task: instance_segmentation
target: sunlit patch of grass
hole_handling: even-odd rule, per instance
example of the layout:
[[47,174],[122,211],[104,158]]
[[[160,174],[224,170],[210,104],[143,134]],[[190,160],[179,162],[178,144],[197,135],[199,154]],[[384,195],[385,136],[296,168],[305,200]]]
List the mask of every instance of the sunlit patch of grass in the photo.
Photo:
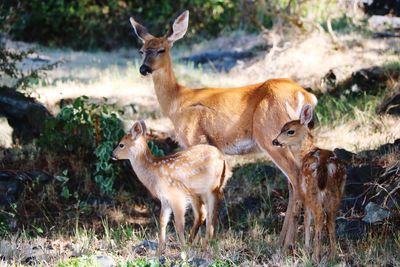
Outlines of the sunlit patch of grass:
[[89,256],[82,256],[80,257],[75,257],[64,260],[59,262],[57,266],[60,267],[91,267],[96,266],[96,264],[94,258]]
[[316,108],[316,115],[319,121],[322,125],[331,124],[341,124],[347,121],[356,119],[369,118],[376,117],[376,108],[382,101],[384,97],[384,93],[382,92],[377,95],[370,95],[364,92],[360,94],[348,94],[350,95],[343,94],[340,96],[333,96],[328,94],[320,96],[318,100],[318,104]]

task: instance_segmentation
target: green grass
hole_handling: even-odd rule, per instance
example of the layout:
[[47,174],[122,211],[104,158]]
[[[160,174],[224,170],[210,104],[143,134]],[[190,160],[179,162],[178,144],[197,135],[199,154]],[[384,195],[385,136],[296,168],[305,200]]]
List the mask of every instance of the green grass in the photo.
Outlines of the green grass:
[[340,96],[334,96],[326,94],[321,96],[318,100],[318,104],[315,111],[319,122],[323,125],[334,124],[339,124],[344,123],[350,120],[361,120],[367,118],[376,117],[376,108],[382,101],[384,97],[384,92],[381,92],[377,95],[370,95],[364,92],[359,94],[343,94]]
[[58,263],[58,267],[90,267],[97,266],[93,257],[89,256],[82,256],[80,257],[76,257],[61,261]]

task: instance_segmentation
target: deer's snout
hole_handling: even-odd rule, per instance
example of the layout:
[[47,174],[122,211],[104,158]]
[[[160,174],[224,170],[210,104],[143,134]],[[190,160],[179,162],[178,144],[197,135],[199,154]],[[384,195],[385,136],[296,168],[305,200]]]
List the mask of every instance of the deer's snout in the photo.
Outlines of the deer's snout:
[[114,160],[118,160],[117,155],[116,157],[115,152],[112,152],[111,159]]
[[275,138],[272,142],[272,145],[282,147],[282,144],[276,139]]
[[147,76],[145,75],[150,74],[152,73],[152,69],[148,66],[144,64],[142,65],[141,66],[139,70],[142,75]]

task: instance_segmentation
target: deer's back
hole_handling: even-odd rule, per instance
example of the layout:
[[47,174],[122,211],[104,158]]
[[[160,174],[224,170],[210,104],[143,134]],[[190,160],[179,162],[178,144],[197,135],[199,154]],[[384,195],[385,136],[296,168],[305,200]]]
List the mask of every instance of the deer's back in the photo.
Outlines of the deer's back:
[[345,164],[331,151],[317,148],[309,152],[303,159],[301,170],[301,175],[300,180],[301,190],[305,198],[315,198],[323,200],[324,197],[328,195],[331,198],[340,199],[342,194],[345,182],[346,172]]
[[220,184],[220,175],[222,174],[224,163],[224,158],[221,152],[215,147],[207,145],[196,145],[185,150],[169,156],[158,159],[155,170],[164,184],[168,185],[172,188],[179,188],[191,194],[204,194],[217,188]]

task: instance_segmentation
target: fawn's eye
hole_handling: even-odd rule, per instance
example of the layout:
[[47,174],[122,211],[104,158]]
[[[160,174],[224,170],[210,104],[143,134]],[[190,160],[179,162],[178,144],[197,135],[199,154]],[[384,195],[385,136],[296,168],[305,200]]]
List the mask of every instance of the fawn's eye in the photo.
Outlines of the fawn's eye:
[[165,49],[161,49],[157,51],[157,54],[161,54],[165,52]]
[[120,148],[124,148],[124,144],[120,143],[119,146]]
[[289,136],[293,136],[295,132],[294,130],[290,130],[288,131],[287,132],[288,137]]

